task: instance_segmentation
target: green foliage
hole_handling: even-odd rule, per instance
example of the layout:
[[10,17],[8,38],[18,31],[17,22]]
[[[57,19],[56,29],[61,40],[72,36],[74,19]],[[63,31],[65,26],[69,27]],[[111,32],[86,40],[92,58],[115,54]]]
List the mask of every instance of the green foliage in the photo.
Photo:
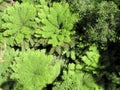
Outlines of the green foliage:
[[70,65],[69,63],[68,70],[69,71],[63,71],[62,81],[63,79],[63,81],[56,83],[55,84],[56,86],[52,89],[55,90],[104,90],[102,87],[96,84],[92,76],[91,75],[91,74],[83,72],[79,69],[81,69],[81,66],[79,65],[74,66],[76,65],[72,63]]
[[105,45],[110,41],[115,42],[118,37],[116,32],[117,22],[118,24],[117,18],[119,17],[115,15],[119,12],[117,11],[119,11],[116,4],[112,2],[108,2],[104,1],[99,3],[93,0],[91,3],[91,0],[74,0],[72,4],[72,1],[69,2],[71,6],[72,11],[74,12],[78,12],[80,19],[80,23],[79,21],[78,27],[80,30],[76,32],[79,33],[84,37],[84,40],[91,42],[99,43],[100,44]]
[[3,85],[1,84],[7,81],[7,76],[8,78],[6,71],[7,69],[8,71],[8,65],[7,64],[9,63],[3,62],[5,63],[0,63],[0,69],[1,67],[0,74],[0,85]]
[[114,2],[117,6],[118,5],[119,10],[120,8],[120,0],[95,0],[99,2],[104,1]]
[[35,23],[34,22],[34,18],[36,14],[36,10],[34,6],[27,3],[22,4],[16,3],[13,5],[15,6],[9,7],[5,10],[3,15],[2,17],[4,21],[4,24],[2,24],[2,29],[4,29],[3,35],[5,38],[6,36],[8,40],[7,40],[8,45],[20,45],[23,40],[27,39],[29,40],[34,31],[34,27]]
[[90,28],[86,28],[86,31],[89,38],[94,41],[99,41],[101,43],[107,43],[109,41],[113,41],[115,42],[117,36],[116,35],[115,28],[116,30],[116,20],[115,16],[118,11],[117,7],[114,3],[110,2],[109,3],[107,2],[101,2],[100,5],[99,3],[97,7],[98,11],[96,12],[98,15],[98,19],[96,19],[96,23],[97,22],[94,26],[87,25],[91,28],[89,29]]
[[81,17],[81,14],[86,15],[84,13],[93,9],[94,7],[93,3],[94,5],[93,1],[89,0],[68,0],[69,5],[70,3],[71,9],[73,12],[78,12]]
[[57,58],[52,55],[47,55],[45,54],[45,50],[40,50],[42,51],[36,50],[37,51],[31,50],[26,50],[28,51],[24,51],[20,52],[19,56],[15,58],[15,61],[11,67],[12,68],[14,72],[12,74],[11,78],[16,79],[19,84],[23,85],[23,89],[26,90],[34,90],[32,89],[38,90],[42,90],[42,88],[46,87],[47,84],[51,84],[56,78],[59,75],[61,66],[61,61],[57,59]]
[[4,1],[2,0],[0,0],[0,3]]
[[10,79],[10,76],[12,71],[10,70],[10,66],[15,57],[17,56],[19,52],[14,50],[15,49],[8,49],[5,53],[5,54],[2,59],[4,60],[4,62],[0,62],[0,85],[1,85],[6,82]]
[[[0,17],[0,28],[1,30],[1,26],[3,23]],[[0,14],[0,16],[1,16],[1,15]]]
[[[120,48],[119,50],[120,42],[120,7],[119,0],[12,0],[0,0],[0,89],[7,90],[49,90],[49,88],[53,90],[120,90],[120,61]],[[3,53],[3,46],[4,42],[6,44],[5,53]],[[61,70],[61,64],[63,65]]]
[[111,1],[115,2],[118,6],[120,10],[120,1],[118,0],[113,0]]
[[41,34],[43,38],[47,38],[48,40],[48,44],[52,44],[53,46],[60,45],[64,43],[69,43],[71,40],[71,35],[75,34],[74,33],[74,31],[72,31],[73,26],[74,24],[77,20],[77,19],[76,15],[71,13],[69,9],[69,5],[67,3],[63,4],[59,3],[53,3],[53,6],[51,7],[45,6],[45,4],[39,12],[38,15],[39,18],[36,18],[37,22],[42,24],[42,27],[36,31],[36,37],[41,37]]
[[23,3],[28,2],[32,4],[32,3],[40,1],[38,0],[21,0]]
[[84,69],[88,70],[86,71],[94,70],[99,67],[99,61],[100,55],[98,49],[97,51],[97,46],[95,45],[91,45],[88,50],[88,51],[85,52],[85,55],[81,56],[82,61],[86,64],[85,65]]
[[47,0],[22,0],[18,2],[20,2],[27,3],[25,2],[32,4],[39,4],[46,1]]
[[[57,55],[59,58],[65,58],[66,56],[66,62],[68,57],[69,58],[74,61],[76,60],[75,52],[76,54],[75,47],[75,38],[74,40],[72,37],[71,42],[67,43],[69,44],[65,43],[59,46],[55,46],[51,48],[50,53],[53,54]],[[68,59],[68,61],[69,61],[69,60]]]
[[16,0],[23,3],[27,3],[25,2],[29,3],[34,4],[40,4],[41,3],[42,5],[43,2],[47,3],[45,2],[50,2],[52,0]]

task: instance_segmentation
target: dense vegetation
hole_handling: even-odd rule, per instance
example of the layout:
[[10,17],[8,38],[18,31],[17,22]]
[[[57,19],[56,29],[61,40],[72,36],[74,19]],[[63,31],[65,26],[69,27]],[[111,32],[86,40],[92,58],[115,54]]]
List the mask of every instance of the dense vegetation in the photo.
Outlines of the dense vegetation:
[[0,90],[120,90],[120,28],[120,0],[0,0]]

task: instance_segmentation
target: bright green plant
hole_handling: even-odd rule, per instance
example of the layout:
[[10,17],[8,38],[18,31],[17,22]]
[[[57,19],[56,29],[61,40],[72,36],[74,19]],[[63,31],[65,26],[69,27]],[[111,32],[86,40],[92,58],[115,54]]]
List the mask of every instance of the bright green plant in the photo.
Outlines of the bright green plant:
[[[11,3],[12,0],[0,0],[0,42],[3,46],[5,40],[8,47],[4,55],[2,53],[2,59],[0,56],[0,89],[7,90],[48,90],[49,86],[53,90],[119,90],[120,81],[119,64],[119,55],[119,41],[117,41],[120,35],[119,29],[120,21],[119,15],[120,13],[119,0],[13,0],[15,3]],[[64,58],[64,67],[60,68]],[[4,50],[2,47],[0,51]],[[40,49],[47,49],[43,50]]]
[[15,58],[15,61],[11,67],[14,72],[12,74],[11,78],[17,80],[17,82],[21,85],[22,85],[24,90],[42,90],[42,88],[46,87],[47,84],[51,84],[56,78],[59,75],[61,66],[61,61],[57,59],[57,58],[52,55],[47,55],[45,54],[45,50],[40,50],[42,51],[36,50],[37,51],[31,50],[26,50],[28,51],[24,51],[20,52],[19,56]]
[[0,3],[4,1],[2,0],[0,0]]
[[74,61],[76,59],[75,52],[76,54],[75,49],[75,39],[71,39],[71,42],[67,43],[65,43],[59,46],[55,46],[51,48],[50,53],[53,54],[57,55],[59,58],[65,58],[66,56],[66,62],[68,58],[70,58]]
[[4,22],[3,23],[2,18],[3,12],[5,8],[3,4],[0,4],[0,43],[2,43],[4,40],[2,34],[3,31],[1,29],[2,29],[2,25]]
[[8,49],[4,52],[2,53],[4,53],[2,57],[0,54],[0,59],[1,57],[0,62],[0,85],[1,85],[6,82],[9,81],[10,77],[12,71],[10,70],[10,66],[15,57],[18,55],[19,51],[15,51],[14,49],[6,48]]
[[87,71],[92,70],[96,70],[94,69],[99,68],[99,61],[100,55],[96,45],[91,45],[88,50],[88,51],[85,52],[85,55],[81,56],[82,61],[86,64],[85,65],[84,69],[89,70]]
[[34,22],[34,18],[36,14],[36,10],[34,6],[28,3],[21,4],[17,3],[15,3],[14,6],[10,7],[7,8],[4,12],[2,18],[4,22],[2,25],[2,30],[1,28],[2,32],[4,29],[3,35],[5,38],[6,36],[8,40],[6,41],[8,41],[7,44],[10,45],[19,45],[26,39],[28,39],[29,40],[34,31],[34,27],[35,23]]
[[37,23],[41,23],[41,28],[36,31],[36,37],[40,37],[48,39],[48,44],[52,44],[54,46],[60,45],[64,43],[69,43],[71,40],[71,35],[75,34],[74,33],[74,31],[72,31],[73,25],[74,27],[74,23],[77,21],[77,17],[76,15],[71,13],[69,9],[69,5],[66,3],[62,4],[60,3],[53,3],[53,6],[49,7],[45,5],[42,6],[38,14],[38,17],[40,18],[36,18]]
[[102,87],[96,84],[91,74],[87,73],[81,71],[81,65],[76,65],[75,67],[75,64],[71,63],[70,65],[69,63],[68,70],[69,71],[63,71],[62,81],[63,79],[63,81],[55,83],[56,86],[52,89],[54,90],[104,90]]

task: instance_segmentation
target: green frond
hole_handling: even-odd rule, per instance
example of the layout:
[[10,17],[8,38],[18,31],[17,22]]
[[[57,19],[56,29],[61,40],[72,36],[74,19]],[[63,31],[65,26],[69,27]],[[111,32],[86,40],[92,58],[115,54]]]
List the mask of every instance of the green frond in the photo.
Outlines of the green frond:
[[1,85],[9,80],[10,75],[12,71],[10,70],[10,66],[15,57],[18,55],[19,51],[14,51],[16,50],[7,48],[7,51],[6,51],[4,56],[3,56],[2,60],[4,60],[4,62],[0,62],[0,85]]
[[46,87],[47,84],[51,84],[56,78],[59,75],[61,67],[61,63],[60,60],[56,59],[53,55],[47,55],[45,54],[45,50],[40,50],[42,51],[37,50],[37,51],[32,50],[29,50],[21,52],[19,56],[15,58],[15,61],[13,65],[11,66],[14,72],[13,71],[12,78],[16,80],[17,80],[17,82],[23,85],[25,90],[31,90],[35,89],[42,90],[42,88]]
[[53,87],[53,90],[104,90],[101,86],[97,85],[91,74],[83,72],[80,70],[74,69],[77,68],[75,65],[76,64],[70,63],[68,67],[69,67],[68,70],[69,71],[63,71],[63,73],[62,80],[64,81],[58,82],[55,83],[55,87]]
[[81,56],[82,61],[85,63],[86,69],[94,70],[99,67],[98,63],[99,65],[99,61],[100,55],[98,49],[97,51],[97,46],[95,45],[91,45],[93,46],[90,46],[88,51],[86,51],[85,55]]
[[35,26],[34,19],[36,14],[36,10],[34,6],[28,3],[26,3],[20,4],[16,2],[14,5],[15,6],[9,7],[6,9],[5,10],[3,15],[2,18],[4,22],[2,25],[2,29],[4,29],[3,35],[5,36],[3,37],[8,37],[8,39],[12,40],[12,42],[7,44],[12,45],[16,44],[15,43],[15,42],[19,45],[25,38],[28,39],[30,38],[33,33],[34,29],[34,24]]
[[53,6],[49,7],[44,5],[42,9],[39,11],[38,16],[40,20],[40,23],[44,24],[43,25],[40,29],[40,30],[35,33],[41,35],[42,35],[43,38],[47,38],[49,39],[48,44],[52,44],[54,46],[60,45],[66,42],[67,43],[69,43],[71,40],[71,36],[73,33],[72,29],[74,25],[74,24],[77,20],[77,16],[76,15],[71,13],[69,9],[69,5],[67,3],[63,4],[59,3],[53,3]]

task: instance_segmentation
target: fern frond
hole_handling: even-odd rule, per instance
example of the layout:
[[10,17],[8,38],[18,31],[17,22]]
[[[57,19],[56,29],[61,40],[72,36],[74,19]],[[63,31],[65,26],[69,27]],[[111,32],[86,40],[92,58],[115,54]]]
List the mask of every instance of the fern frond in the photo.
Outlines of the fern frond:
[[59,3],[53,3],[53,6],[49,7],[44,5],[40,11],[39,10],[38,16],[40,20],[40,24],[41,23],[44,25],[35,33],[41,35],[42,35],[43,38],[48,38],[49,40],[48,39],[48,44],[52,44],[54,46],[60,45],[66,42],[67,43],[69,43],[71,40],[71,36],[74,32],[72,30],[74,24],[77,20],[77,16],[76,15],[71,13],[69,9],[69,5],[67,3],[63,4]]
[[45,52],[45,50],[40,50],[42,51],[37,50],[37,51],[32,50],[29,50],[21,52],[19,56],[15,58],[15,61],[13,65],[11,66],[14,72],[13,73],[11,78],[17,80],[17,82],[23,85],[25,89],[30,90],[36,89],[38,90],[42,90],[43,87],[46,87],[47,84],[51,84],[56,78],[59,75],[61,66],[61,62],[57,60],[54,56],[50,55],[46,55]]
[[[33,32],[35,23],[34,22],[34,18],[36,14],[36,10],[34,6],[28,3],[18,4],[20,3],[15,3],[14,6],[10,7],[9,7],[5,10],[3,15],[2,18],[4,20],[4,24],[2,24],[2,29],[4,29],[3,35],[5,36],[3,37],[8,37],[8,43],[10,45],[14,45],[16,43],[19,45],[25,38],[28,39],[30,38]],[[9,42],[10,39],[11,42]]]
[[97,51],[97,46],[95,45],[91,45],[93,46],[90,46],[88,51],[86,51],[85,55],[81,56],[82,61],[85,63],[85,68],[87,69],[94,70],[99,67],[99,61],[100,55],[98,49]]

